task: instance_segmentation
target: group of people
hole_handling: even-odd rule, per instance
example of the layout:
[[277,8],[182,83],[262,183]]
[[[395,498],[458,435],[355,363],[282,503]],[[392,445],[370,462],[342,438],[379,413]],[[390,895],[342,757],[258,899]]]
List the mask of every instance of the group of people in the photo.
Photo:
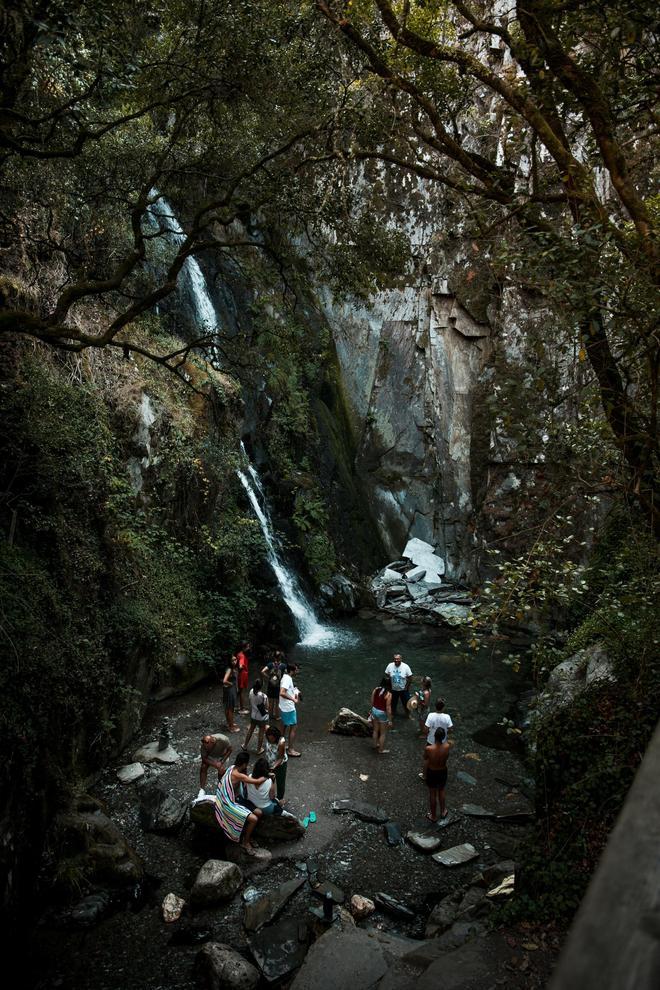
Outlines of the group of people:
[[[261,816],[282,814],[285,795],[287,764],[290,757],[297,758],[302,755],[294,746],[297,730],[297,707],[302,694],[293,682],[300,668],[296,663],[288,663],[281,651],[276,650],[263,667],[246,696],[249,679],[248,651],[251,645],[246,642],[231,658],[222,678],[224,708],[229,733],[242,731],[235,721],[235,712],[250,716],[242,749],[237,753],[232,765],[228,765],[232,750],[229,737],[219,733],[202,736],[199,800],[204,797],[209,767],[217,770],[218,776],[214,815],[229,840],[239,842],[248,855],[255,855],[255,846],[250,838]],[[248,747],[256,730],[257,734],[257,758],[248,774],[250,758]]]
[[[218,781],[215,803],[216,820],[228,838],[241,844],[248,855],[256,855],[252,834],[261,816],[283,814],[288,759],[302,756],[294,747],[297,730],[297,706],[302,694],[293,682],[299,670],[298,664],[287,662],[281,651],[274,651],[247,692],[249,680],[248,643],[244,643],[227,665],[222,679],[223,699],[229,733],[241,732],[234,718],[235,713],[250,715],[242,750],[237,753],[232,765],[228,765],[233,748],[225,734],[206,735],[202,738],[199,798],[204,797],[209,767],[218,771]],[[413,672],[399,654],[395,654],[380,683],[372,692],[370,713],[373,747],[380,756],[388,754],[385,744],[388,730],[392,728],[399,704],[405,717],[417,721],[420,737],[424,737],[423,770],[419,775],[426,783],[429,793],[429,821],[436,822],[447,817],[445,794],[452,719],[444,710],[445,700],[439,697],[432,703],[432,680],[428,677],[422,678],[420,689],[412,690]],[[250,772],[248,747],[256,730],[257,734],[257,757]]]
[[387,733],[393,726],[393,720],[400,702],[404,713],[410,719],[417,719],[420,737],[425,737],[423,757],[423,770],[419,775],[425,782],[429,791],[429,811],[426,817],[433,822],[447,818],[445,794],[447,778],[447,764],[451,747],[449,734],[453,728],[452,718],[444,711],[445,700],[438,696],[431,711],[432,682],[429,677],[423,677],[419,691],[410,692],[413,676],[412,670],[403,660],[400,654],[395,654],[392,661],[387,667],[379,685],[373,690],[371,698],[371,709],[368,717],[372,724],[373,747],[379,755],[387,755],[390,751],[384,747]]
[[255,679],[248,694],[249,674],[248,652],[251,644],[245,642],[237,653],[232,655],[222,677],[223,695],[223,704],[229,732],[234,733],[241,732],[241,727],[235,722],[235,713],[250,718],[243,746],[246,750],[256,729],[257,733],[257,752],[263,752],[265,730],[268,724],[279,720],[283,726],[287,741],[288,754],[293,757],[301,756],[293,744],[297,733],[297,706],[301,696],[293,681],[299,669],[298,665],[287,662],[282,651],[276,650],[260,671],[261,676]]

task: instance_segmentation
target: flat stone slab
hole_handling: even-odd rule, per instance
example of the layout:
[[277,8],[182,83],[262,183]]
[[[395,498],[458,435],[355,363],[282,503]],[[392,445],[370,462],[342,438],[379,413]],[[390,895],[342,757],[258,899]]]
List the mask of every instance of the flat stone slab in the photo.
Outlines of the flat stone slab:
[[303,965],[291,986],[291,990],[337,990],[344,987],[353,990],[369,990],[386,974],[392,963],[414,947],[414,941],[387,933],[348,927],[343,930],[334,926],[318,939],[311,948]]
[[248,938],[248,944],[256,964],[264,977],[269,983],[279,980],[292,973],[302,965],[308,950],[308,931],[306,923],[294,918],[279,922]]
[[406,840],[417,850],[424,853],[433,853],[440,849],[443,841],[442,837],[432,833],[416,831],[409,831],[406,835]]
[[495,818],[495,813],[478,805],[469,803],[461,805],[460,809],[461,813],[470,817],[483,818],[487,818],[491,819]]
[[378,824],[384,824],[389,821],[389,816],[383,809],[358,800],[348,799],[338,799],[332,802],[332,811],[336,813],[352,813],[362,820],[366,822]]
[[387,894],[382,892],[379,892],[375,894],[373,899],[378,906],[387,913],[402,920],[413,920],[416,916],[414,911],[406,905]]
[[120,782],[127,784],[134,782],[144,776],[145,772],[144,766],[139,762],[135,762],[118,769],[116,775]]
[[266,924],[272,921],[305,882],[305,877],[297,877],[282,884],[277,888],[260,897],[252,898],[246,903],[244,919],[244,926],[249,931],[257,931]]
[[478,854],[474,846],[469,843],[465,843],[434,854],[432,855],[433,860],[445,866],[454,866],[463,864],[477,858]]
[[133,754],[133,761],[146,763],[155,761],[164,764],[172,764],[178,762],[181,757],[170,744],[165,749],[160,750],[158,741],[148,744],[142,747]]
[[470,774],[464,771],[460,770],[457,772],[456,779],[461,782],[465,783],[471,786],[476,786],[478,782],[477,779]]

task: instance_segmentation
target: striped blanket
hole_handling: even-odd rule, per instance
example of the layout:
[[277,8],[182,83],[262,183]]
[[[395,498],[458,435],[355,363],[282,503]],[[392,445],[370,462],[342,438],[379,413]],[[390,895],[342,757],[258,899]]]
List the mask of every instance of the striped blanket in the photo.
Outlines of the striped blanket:
[[245,822],[250,813],[248,809],[236,802],[234,787],[231,776],[234,767],[230,766],[217,786],[215,801],[215,815],[218,823],[228,838],[232,841],[239,842]]

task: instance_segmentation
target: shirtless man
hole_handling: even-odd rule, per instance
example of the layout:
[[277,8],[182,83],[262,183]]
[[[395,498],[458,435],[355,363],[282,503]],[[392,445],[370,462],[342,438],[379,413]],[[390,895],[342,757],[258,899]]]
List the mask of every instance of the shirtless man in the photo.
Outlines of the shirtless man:
[[426,745],[424,752],[424,776],[429,792],[430,810],[426,817],[432,822],[436,822],[436,800],[439,804],[440,820],[445,819],[448,813],[445,802],[445,790],[447,778],[447,762],[451,746],[448,742],[444,742],[445,732],[444,727],[438,727],[435,732],[435,741],[433,745]]
[[200,790],[198,794],[198,799],[204,796],[207,780],[208,768],[212,767],[218,771],[218,780],[222,779],[225,769],[225,762],[232,751],[228,738],[223,734],[208,734],[202,737],[200,753],[201,757],[200,778]]

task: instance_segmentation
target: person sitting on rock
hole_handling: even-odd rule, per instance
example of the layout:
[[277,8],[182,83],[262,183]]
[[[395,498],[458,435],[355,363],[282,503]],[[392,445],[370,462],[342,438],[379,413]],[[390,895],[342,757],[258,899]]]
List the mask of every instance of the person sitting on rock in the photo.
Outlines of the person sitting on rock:
[[445,740],[447,735],[453,728],[453,723],[451,718],[444,710],[445,702],[443,698],[437,698],[435,704],[435,711],[429,713],[424,724],[427,731],[427,739],[426,746],[432,746],[435,742],[435,733],[438,728],[442,728]]
[[266,695],[262,690],[262,683],[260,679],[256,679],[249,693],[250,715],[250,725],[243,746],[244,750],[248,750],[250,740],[256,728],[258,729],[257,754],[263,753],[264,734],[268,720],[268,700]]
[[218,781],[220,781],[225,771],[225,763],[232,750],[229,740],[223,733],[204,735],[201,740],[201,747],[200,751],[201,761],[198,799],[204,797],[209,767],[215,768],[218,772]]
[[261,785],[269,778],[264,776],[256,778],[246,773],[249,762],[249,754],[243,750],[236,755],[235,764],[228,768],[217,787],[215,805],[216,820],[229,840],[240,843],[242,849],[249,855],[256,856],[257,852],[251,841],[251,836],[262,814],[260,809],[250,810],[238,802],[238,793],[241,785]]
[[278,801],[283,802],[285,793],[288,755],[286,749],[286,740],[276,725],[269,725],[266,730],[266,757],[270,771],[274,771],[276,784],[276,796]]
[[384,675],[379,686],[373,690],[371,700],[371,717],[373,729],[373,747],[381,755],[390,752],[384,748],[388,727],[392,727],[392,720],[391,701],[392,697],[390,677]]
[[440,819],[445,819],[448,813],[445,802],[445,791],[447,779],[447,763],[451,745],[445,741],[445,729],[441,726],[435,730],[433,745],[427,745],[424,751],[424,778],[429,791],[430,810],[426,817],[430,822],[437,822],[436,805],[439,803]]
[[269,770],[268,762],[265,757],[261,757],[255,762],[252,772],[254,778],[266,777],[263,783],[259,785],[247,784],[246,788],[248,801],[251,808],[260,810],[264,816],[282,814],[282,806],[275,798],[276,788],[275,773]]

